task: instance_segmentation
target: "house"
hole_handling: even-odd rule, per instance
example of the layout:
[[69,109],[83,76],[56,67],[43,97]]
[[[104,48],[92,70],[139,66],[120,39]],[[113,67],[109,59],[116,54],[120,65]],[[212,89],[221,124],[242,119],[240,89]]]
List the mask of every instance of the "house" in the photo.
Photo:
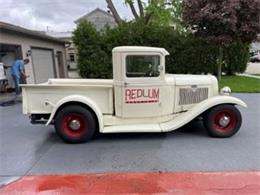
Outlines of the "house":
[[[60,78],[67,77],[67,70],[65,64],[65,41],[46,35],[45,33],[31,30],[14,25],[8,23],[0,22],[0,62],[4,63],[4,66],[11,67],[13,63],[16,59],[21,59],[28,58],[31,62],[25,66],[25,71],[29,78],[27,78],[27,83],[39,83],[46,82],[50,78]],[[7,87],[12,87],[12,81],[10,73],[10,67],[6,71],[6,75],[8,79],[9,86]]]
[[72,40],[72,32],[70,31],[66,32],[46,32],[47,35],[57,38],[66,42],[65,53],[65,64],[68,70],[68,77],[73,78],[78,78],[79,76],[78,72],[77,59],[77,52]]
[[251,51],[253,53],[260,53],[260,34],[259,34],[256,41],[251,44],[250,52]]
[[[68,76],[71,78],[78,78],[79,76],[78,72],[77,57],[77,51],[74,44],[73,45],[72,36],[72,32],[46,32],[46,34],[55,38],[57,38],[63,41],[67,42],[65,51],[66,65],[68,68]],[[112,28],[116,26],[117,26],[117,24],[114,19],[113,15],[99,8],[96,8],[96,9],[86,14],[75,21],[76,25],[80,23],[80,21],[85,20],[90,22],[95,26],[97,30],[101,30],[103,28],[108,25]]]
[[99,8],[96,8],[96,9],[81,17],[74,22],[79,25],[80,21],[85,20],[91,22],[95,26],[97,30],[101,30],[103,28],[108,25],[109,26],[112,28],[118,25],[117,24],[114,19],[113,15]]

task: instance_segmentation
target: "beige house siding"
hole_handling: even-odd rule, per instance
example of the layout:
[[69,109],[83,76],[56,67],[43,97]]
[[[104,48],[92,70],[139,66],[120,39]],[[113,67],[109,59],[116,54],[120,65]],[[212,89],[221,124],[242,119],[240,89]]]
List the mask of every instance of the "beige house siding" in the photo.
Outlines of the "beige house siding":
[[[55,76],[60,77],[59,73],[58,60],[56,55],[57,51],[61,51],[63,54],[63,59],[64,65],[65,67],[66,62],[65,55],[65,48],[63,44],[54,42],[48,40],[40,39],[24,35],[7,32],[1,32],[0,39],[0,43],[7,44],[20,45],[22,50],[22,57],[25,58],[29,58],[31,62],[27,65],[25,67],[26,74],[30,76],[31,77],[27,78],[27,83],[31,84],[36,82],[35,81],[33,67],[31,56],[27,57],[27,52],[33,48],[38,48],[49,49],[53,50],[54,57],[55,71]],[[64,72],[65,76],[67,76],[67,69],[68,68],[64,67]]]
[[109,16],[104,14],[105,13],[99,12],[98,11],[94,13],[85,18],[85,19],[94,24],[97,29],[100,30],[106,26],[107,25],[113,28],[114,26],[115,28],[116,24],[114,18],[111,16],[110,18]]
[[99,8],[96,9],[81,17],[74,22],[77,24],[81,23],[79,22],[85,20],[90,22],[94,25],[97,30],[101,30],[103,28],[107,25],[111,27],[112,28],[118,25],[116,23],[114,18],[112,14],[107,13],[106,11]]
[[[68,77],[71,78],[80,78],[78,64],[78,59],[76,46],[74,44],[72,39],[73,33],[74,32],[68,31],[66,32],[47,32],[47,35],[57,38],[67,43],[66,45],[65,52],[66,62],[66,66],[68,70]],[[74,56],[74,61],[71,60],[71,55]]]
[[251,45],[251,50],[254,51],[260,52],[260,41],[258,42],[253,42]]
[[[69,67],[70,65],[70,69],[78,69],[77,64],[77,52],[74,44],[72,40],[72,37],[69,37],[65,38],[60,38],[60,39],[65,41],[69,43],[70,43],[69,47],[66,47],[65,52],[66,50],[66,63]],[[70,54],[73,54],[74,56],[75,61],[73,62],[71,62],[70,58]]]

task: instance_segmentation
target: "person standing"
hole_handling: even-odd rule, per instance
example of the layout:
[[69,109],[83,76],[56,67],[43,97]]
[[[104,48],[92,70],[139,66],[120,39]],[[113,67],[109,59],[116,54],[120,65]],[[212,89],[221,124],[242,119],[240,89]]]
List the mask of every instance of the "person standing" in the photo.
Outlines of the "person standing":
[[21,80],[28,77],[25,73],[24,65],[28,64],[29,63],[29,59],[26,59],[22,60],[16,60],[12,66],[11,69],[11,74],[13,78],[15,84],[15,88],[16,98],[21,92],[19,84],[21,83]]

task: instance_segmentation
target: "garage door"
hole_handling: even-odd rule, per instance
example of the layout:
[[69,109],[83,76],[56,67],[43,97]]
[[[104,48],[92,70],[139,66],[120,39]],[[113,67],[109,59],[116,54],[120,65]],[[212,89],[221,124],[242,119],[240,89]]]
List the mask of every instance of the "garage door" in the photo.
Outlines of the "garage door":
[[54,70],[54,66],[53,51],[51,50],[43,49],[39,49],[33,48],[32,51],[32,61],[34,70],[35,82],[37,83],[48,82],[46,81],[50,78],[54,78],[55,76]]

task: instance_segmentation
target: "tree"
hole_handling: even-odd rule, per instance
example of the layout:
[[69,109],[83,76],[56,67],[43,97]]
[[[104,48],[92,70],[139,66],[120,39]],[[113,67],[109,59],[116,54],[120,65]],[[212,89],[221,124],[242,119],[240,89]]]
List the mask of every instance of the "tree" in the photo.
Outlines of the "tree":
[[[73,41],[78,51],[78,63],[80,71],[80,75],[84,78],[112,78],[112,49],[117,46],[128,45],[144,46],[163,47],[172,55],[166,57],[166,71],[169,73],[178,73],[183,74],[187,73],[192,74],[205,74],[209,73],[216,74],[216,61],[218,48],[214,45],[209,43],[204,39],[196,37],[191,34],[181,34],[175,31],[172,27],[166,26],[158,26],[157,24],[151,23],[144,25],[142,21],[138,21],[133,23],[122,22],[122,24],[114,28],[106,28],[101,31],[97,31],[91,23],[82,20],[73,34]],[[224,49],[224,60],[227,65],[223,67],[223,71],[229,74],[236,72],[242,72],[245,70],[246,62],[248,59],[248,45],[240,43],[238,44],[234,44]]]
[[77,28],[73,33],[73,42],[77,48],[78,61],[80,73],[81,77],[86,78],[112,78],[112,66],[110,58],[108,55],[109,52],[106,50],[107,46],[102,35],[102,32],[96,30],[92,23],[85,21],[81,21]]
[[218,78],[220,81],[221,76],[224,53],[224,49],[234,43],[251,43],[255,39],[260,32],[260,0],[250,0],[252,1],[244,0],[183,0],[183,19],[186,26],[188,28],[196,35],[200,37],[206,38],[210,42],[216,44],[219,48],[219,53],[217,62],[218,66]]
[[106,0],[107,4],[107,6],[110,10],[112,13],[114,17],[116,22],[118,23],[116,24],[121,24],[122,20],[115,7],[112,1],[113,0]]
[[[155,23],[160,25],[160,26],[172,24],[177,28],[175,29],[181,29],[181,11],[182,7],[181,4],[182,0],[148,0],[148,2],[140,0],[125,0],[125,4],[129,7],[134,17],[135,21],[142,21],[145,25],[149,23]],[[119,25],[122,24],[122,20],[115,7],[112,0],[106,0],[108,8],[109,8],[115,18],[116,21]]]

